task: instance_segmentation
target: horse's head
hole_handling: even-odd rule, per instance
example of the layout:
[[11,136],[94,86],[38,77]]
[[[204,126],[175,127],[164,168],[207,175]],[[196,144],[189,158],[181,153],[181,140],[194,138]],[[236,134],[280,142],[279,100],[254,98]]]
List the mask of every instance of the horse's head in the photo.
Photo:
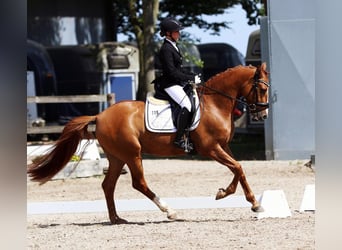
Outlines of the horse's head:
[[261,119],[264,120],[268,117],[268,113],[269,101],[268,103],[269,83],[268,74],[266,70],[266,63],[262,63],[259,67],[256,68],[254,75],[251,80],[250,78],[247,85],[246,83],[241,90],[242,97],[244,96],[248,105],[253,120],[256,121]]
[[[268,94],[269,84],[268,73],[266,70],[266,63],[262,63],[259,67],[250,67],[236,66],[216,75],[200,86],[203,91],[203,88],[210,90],[208,93],[214,93],[234,101],[235,102],[239,102],[248,107],[254,121],[260,119],[265,120],[268,116],[268,109],[269,105],[268,100]],[[223,107],[221,100],[215,97],[213,100],[219,106]],[[245,101],[241,100],[240,97],[244,97]],[[233,111],[233,106],[230,106],[232,113]]]

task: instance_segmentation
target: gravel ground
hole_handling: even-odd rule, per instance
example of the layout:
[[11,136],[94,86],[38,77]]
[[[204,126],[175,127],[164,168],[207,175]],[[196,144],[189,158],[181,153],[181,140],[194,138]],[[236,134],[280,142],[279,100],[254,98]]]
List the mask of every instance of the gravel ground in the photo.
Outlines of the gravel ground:
[[[174,221],[169,221],[164,213],[157,210],[153,211],[141,211],[119,212],[120,216],[128,220],[129,224],[119,225],[110,225],[107,213],[28,215],[27,220],[27,239],[28,249],[254,249],[315,249],[315,243],[314,231],[315,225],[315,212],[306,212],[302,213],[298,212],[303,196],[305,185],[316,183],[314,170],[304,165],[308,160],[298,160],[296,161],[241,161],[251,188],[255,194],[262,194],[264,190],[283,189],[293,216],[285,218],[272,218],[256,219],[256,214],[247,208],[191,209],[177,210],[178,219]],[[233,176],[227,168],[213,161],[184,160],[172,159],[144,160],[145,177],[151,189],[161,197],[178,197],[215,196],[218,188],[227,187]],[[90,200],[103,200],[104,196],[101,187],[103,176],[60,180],[51,181],[41,186],[28,180],[27,187],[27,202],[55,201]],[[146,197],[132,188],[130,175],[126,174],[121,176],[117,184],[116,193],[116,199],[141,199]],[[239,185],[235,195],[243,195],[242,189]]]

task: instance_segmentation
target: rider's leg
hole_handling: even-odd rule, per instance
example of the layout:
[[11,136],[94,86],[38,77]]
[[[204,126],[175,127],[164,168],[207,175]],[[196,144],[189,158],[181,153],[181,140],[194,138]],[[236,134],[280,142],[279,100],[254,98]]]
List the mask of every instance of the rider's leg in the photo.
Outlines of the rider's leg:
[[191,103],[189,98],[186,94],[183,88],[179,85],[173,85],[173,86],[166,88],[165,87],[165,92],[178,104],[182,107],[180,108],[186,108],[190,113],[191,111]]
[[[186,145],[184,144],[186,143],[183,135],[188,124],[190,112],[185,108],[182,108],[182,109],[177,119],[177,128],[176,137],[174,141],[174,144],[179,147],[183,149],[185,149]],[[191,147],[192,149],[192,145],[188,145]]]
[[188,97],[181,86],[177,85],[175,85],[165,89],[166,93],[176,102],[180,105],[182,109],[178,117],[177,122],[177,130],[176,137],[174,143],[177,146],[185,150],[187,145],[188,149],[192,150],[193,146],[192,144],[186,145],[186,143],[184,139],[184,133],[189,121],[189,118],[191,110],[191,103]]

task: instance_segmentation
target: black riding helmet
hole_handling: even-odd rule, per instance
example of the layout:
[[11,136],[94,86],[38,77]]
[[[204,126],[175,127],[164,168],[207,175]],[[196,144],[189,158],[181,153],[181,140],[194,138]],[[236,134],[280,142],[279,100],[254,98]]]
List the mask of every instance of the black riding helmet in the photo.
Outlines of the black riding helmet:
[[175,18],[169,17],[162,20],[162,22],[160,24],[160,34],[161,36],[165,36],[166,32],[171,32],[178,31],[184,28],[182,26],[177,20],[173,19]]

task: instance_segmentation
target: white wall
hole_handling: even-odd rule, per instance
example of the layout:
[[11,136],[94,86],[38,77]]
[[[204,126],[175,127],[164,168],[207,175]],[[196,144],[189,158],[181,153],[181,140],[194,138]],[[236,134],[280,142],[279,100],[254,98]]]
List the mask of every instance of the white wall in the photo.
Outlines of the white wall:
[[270,0],[268,3],[268,48],[271,91],[270,99],[272,100],[270,116],[265,125],[266,159],[284,160],[299,159],[309,159],[314,154],[315,148],[315,39],[315,6],[313,0],[292,0],[284,1]]

